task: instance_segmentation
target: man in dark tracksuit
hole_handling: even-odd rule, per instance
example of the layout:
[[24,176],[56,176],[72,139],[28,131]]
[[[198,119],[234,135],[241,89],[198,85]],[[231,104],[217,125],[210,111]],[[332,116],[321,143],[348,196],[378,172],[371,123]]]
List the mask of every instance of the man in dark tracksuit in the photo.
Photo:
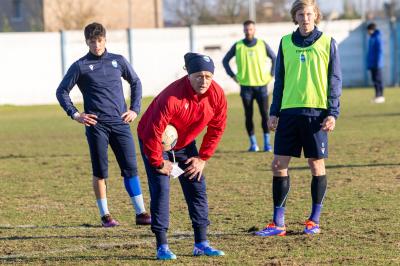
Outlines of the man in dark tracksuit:
[[296,0],[292,5],[291,13],[293,22],[299,26],[296,31],[283,37],[278,51],[273,99],[270,110],[270,119],[268,123],[271,130],[276,130],[274,148],[274,158],[271,166],[273,174],[272,186],[273,192],[273,221],[255,235],[265,237],[286,235],[285,216],[285,205],[290,190],[289,163],[292,157],[300,157],[302,150],[307,160],[312,175],[311,188],[312,208],[311,213],[305,223],[304,233],[310,235],[320,233],[319,220],[327,187],[327,181],[324,158],[328,158],[328,132],[333,131],[339,112],[342,83],[338,48],[335,40],[322,32],[316,27],[322,16],[319,8],[314,0]]
[[[84,57],[73,63],[57,89],[56,95],[60,104],[68,115],[77,122],[84,124],[91,157],[93,174],[93,186],[103,227],[112,227],[120,224],[111,217],[108,207],[106,193],[106,184],[105,180],[108,176],[108,159],[107,152],[109,143],[113,150],[121,170],[121,175],[124,179],[124,185],[130,197],[136,213],[136,224],[147,225],[151,223],[150,215],[145,212],[144,204],[138,175],[135,148],[129,124],[136,118],[140,111],[142,88],[140,80],[130,65],[122,55],[108,53],[105,47],[106,30],[100,23],[93,23],[86,26],[84,32],[89,51]],[[69,93],[76,84],[79,88],[84,98],[84,112],[80,113],[71,100]],[[121,77],[125,79],[130,85],[131,91],[131,104],[128,111],[124,98]]]
[[370,35],[368,46],[367,63],[367,67],[370,71],[372,80],[374,84],[375,92],[375,97],[373,100],[374,103],[384,103],[385,101],[383,94],[384,89],[383,82],[382,70],[384,66],[383,41],[382,35],[380,31],[376,27],[376,23],[370,23],[367,27],[368,34]]
[[[152,218],[151,228],[156,237],[157,243],[157,258],[163,260],[177,259],[168,246],[167,233],[169,226],[169,205],[170,175],[172,168],[172,161],[176,161],[185,172],[179,178],[188,208],[194,232],[194,244],[193,255],[223,256],[224,252],[211,247],[207,240],[207,228],[209,224],[208,215],[208,203],[206,189],[206,180],[202,173],[207,161],[214,153],[225,129],[227,113],[227,102],[222,88],[213,80],[214,64],[210,57],[195,53],[187,53],[184,58],[188,74],[172,83],[154,99],[142,117],[138,125],[138,132],[140,147],[148,178],[151,200],[150,206]],[[178,137],[177,142],[172,151],[163,151],[161,137],[168,123],[172,125],[177,129]],[[206,126],[207,131],[203,138],[199,152],[194,141]]]
[[[272,148],[270,144],[270,139],[269,130],[267,125],[268,119],[268,97],[267,84],[271,81],[274,74],[276,56],[267,43],[254,37],[255,33],[255,22],[247,19],[243,24],[245,39],[236,42],[227,53],[223,59],[223,65],[228,75],[233,78],[236,82],[240,84],[240,94],[243,103],[245,115],[245,122],[246,128],[250,141],[250,147],[247,151],[254,152],[259,150],[254,130],[253,115],[253,103],[255,99],[258,105],[261,117],[261,123],[263,131],[264,151],[271,152]],[[237,74],[235,75],[230,67],[229,62],[234,56],[236,58]],[[268,58],[271,60],[271,69],[269,69],[267,64]]]

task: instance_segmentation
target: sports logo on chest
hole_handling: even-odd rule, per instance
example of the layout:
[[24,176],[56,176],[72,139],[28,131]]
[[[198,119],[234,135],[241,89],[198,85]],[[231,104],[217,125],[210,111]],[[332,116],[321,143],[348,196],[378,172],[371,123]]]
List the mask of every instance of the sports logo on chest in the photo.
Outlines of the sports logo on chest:
[[114,68],[117,68],[118,66],[118,64],[116,60],[112,60],[112,62],[111,63]]
[[306,57],[305,54],[300,54],[300,57],[299,58],[302,63],[304,63],[306,61]]

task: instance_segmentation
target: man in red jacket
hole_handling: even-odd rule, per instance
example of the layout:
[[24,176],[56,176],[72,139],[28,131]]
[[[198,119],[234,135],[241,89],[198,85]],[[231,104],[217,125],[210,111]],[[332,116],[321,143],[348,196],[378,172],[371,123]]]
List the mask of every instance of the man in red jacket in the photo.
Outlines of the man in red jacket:
[[[151,228],[157,239],[157,258],[165,260],[177,259],[175,255],[169,250],[166,233],[169,225],[169,198],[170,176],[172,169],[172,161],[176,161],[185,172],[179,178],[188,207],[193,228],[195,241],[193,255],[223,256],[225,252],[212,248],[207,241],[208,209],[205,178],[202,173],[207,160],[212,156],[223,134],[226,124],[227,102],[222,88],[213,80],[214,64],[210,57],[195,53],[187,53],[184,57],[186,70],[189,74],[172,83],[153,100],[138,124],[138,134],[141,151],[147,173],[150,192],[152,221]],[[177,129],[178,139],[173,151],[163,151],[160,137],[169,123]],[[196,147],[195,139],[206,126],[207,131],[203,138],[199,152]]]

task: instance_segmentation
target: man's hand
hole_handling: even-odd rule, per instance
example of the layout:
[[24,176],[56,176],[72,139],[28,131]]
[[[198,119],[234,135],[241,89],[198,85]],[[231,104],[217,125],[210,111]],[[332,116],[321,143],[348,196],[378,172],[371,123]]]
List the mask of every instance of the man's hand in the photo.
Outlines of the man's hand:
[[163,163],[163,167],[160,169],[156,169],[156,171],[160,173],[165,175],[170,176],[173,166],[171,162],[168,160],[164,160]]
[[268,128],[272,131],[275,131],[277,127],[278,123],[278,119],[279,121],[278,117],[274,116],[270,116],[270,117],[267,124],[268,124]]
[[323,121],[321,124],[322,127],[320,128],[324,131],[328,131],[329,132],[334,130],[335,126],[335,121],[336,121],[334,117],[332,116],[327,116]]
[[73,116],[74,120],[80,123],[85,125],[86,126],[92,126],[97,124],[97,116],[93,114],[79,113],[75,113]]
[[131,110],[128,111],[122,114],[121,118],[122,118],[125,123],[130,123],[137,117],[137,113]]
[[196,177],[197,175],[197,181],[200,181],[204,167],[205,167],[206,162],[198,157],[192,157],[188,159],[187,159],[185,163],[186,164],[190,164],[185,170],[185,176],[189,178],[190,180]]

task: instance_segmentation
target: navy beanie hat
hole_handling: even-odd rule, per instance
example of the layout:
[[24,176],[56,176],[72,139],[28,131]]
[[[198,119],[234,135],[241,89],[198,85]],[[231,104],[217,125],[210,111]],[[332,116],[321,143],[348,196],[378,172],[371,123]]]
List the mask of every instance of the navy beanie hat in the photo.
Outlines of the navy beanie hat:
[[200,54],[198,53],[193,53],[189,52],[184,55],[185,67],[188,72],[189,76],[190,74],[202,71],[208,71],[212,73],[214,73],[215,66],[213,61],[209,56]]

